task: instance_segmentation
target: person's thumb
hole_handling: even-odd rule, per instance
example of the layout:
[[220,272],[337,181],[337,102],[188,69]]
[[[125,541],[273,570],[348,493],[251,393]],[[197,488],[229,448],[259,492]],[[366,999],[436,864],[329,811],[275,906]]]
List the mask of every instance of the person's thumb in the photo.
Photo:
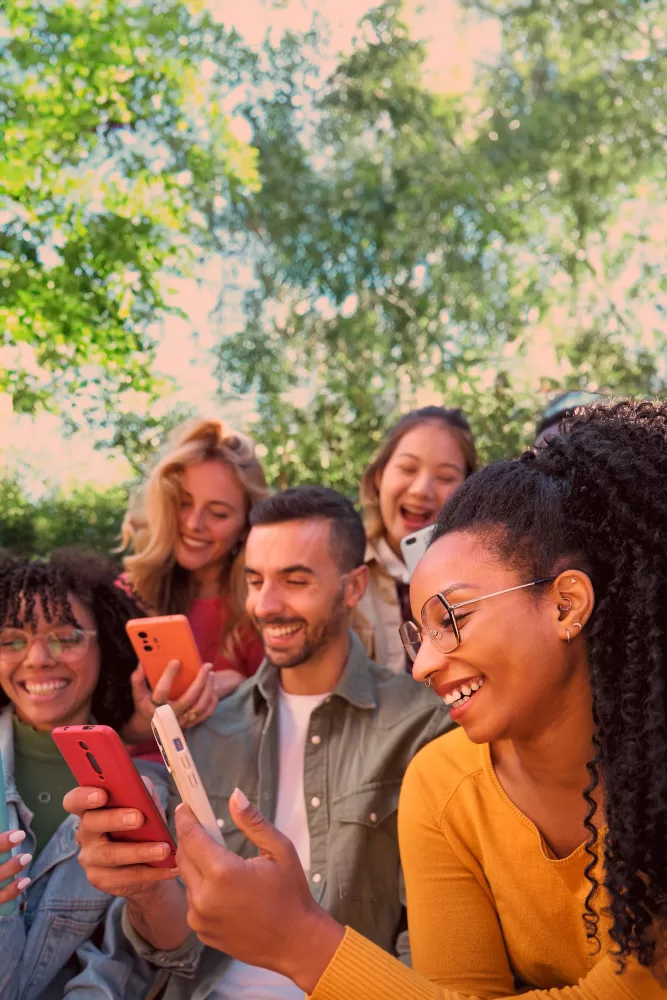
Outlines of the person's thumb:
[[277,830],[269,820],[255,807],[248,800],[244,793],[237,786],[229,799],[231,816],[238,829],[264,854],[283,864],[291,863],[296,857],[295,849],[291,841]]

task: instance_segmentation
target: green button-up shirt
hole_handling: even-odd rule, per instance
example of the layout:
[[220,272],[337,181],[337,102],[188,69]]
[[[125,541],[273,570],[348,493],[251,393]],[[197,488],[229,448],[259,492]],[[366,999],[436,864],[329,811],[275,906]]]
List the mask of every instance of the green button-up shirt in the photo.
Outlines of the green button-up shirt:
[[[406,674],[395,674],[368,659],[358,638],[351,633],[350,655],[334,692],[312,713],[306,741],[303,780],[311,847],[310,887],[314,898],[341,923],[349,925],[388,951],[409,962],[403,891],[397,836],[397,811],[400,786],[408,763],[421,747],[453,726],[442,700]],[[272,820],[275,815],[278,786],[278,670],[265,661],[256,675],[220,703],[212,718],[187,732],[187,741],[229,849],[246,858],[258,851],[234,825],[229,812],[229,796],[237,786]],[[188,946],[176,953],[153,952],[124,924],[139,953],[160,966],[181,973],[172,977],[164,1000],[203,1000],[223,976],[228,958],[206,947],[199,962]],[[168,810],[170,820],[180,800],[172,785]],[[195,985],[181,976],[195,977]]]

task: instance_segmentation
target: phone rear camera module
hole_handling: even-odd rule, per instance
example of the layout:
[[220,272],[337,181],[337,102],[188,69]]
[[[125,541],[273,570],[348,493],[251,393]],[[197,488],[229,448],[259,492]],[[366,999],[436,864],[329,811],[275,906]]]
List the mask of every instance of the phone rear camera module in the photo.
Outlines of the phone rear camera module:
[[148,637],[147,633],[143,631],[139,631],[141,632],[138,632],[138,636],[143,639],[147,639]]
[[144,650],[147,651],[152,652],[153,650],[153,646],[148,644],[144,644]]
[[103,773],[101,768],[99,764],[91,752],[87,752],[86,755],[91,765],[96,772],[100,777],[103,777]]

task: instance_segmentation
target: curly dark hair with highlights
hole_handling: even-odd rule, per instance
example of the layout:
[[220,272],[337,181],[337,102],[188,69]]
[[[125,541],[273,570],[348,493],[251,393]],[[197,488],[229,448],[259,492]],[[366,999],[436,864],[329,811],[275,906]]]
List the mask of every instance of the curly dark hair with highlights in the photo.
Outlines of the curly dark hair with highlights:
[[594,873],[599,841],[595,790],[601,782],[604,789],[604,883],[612,925],[611,936],[621,969],[632,954],[646,967],[656,959],[653,920],[667,916],[667,455],[667,407],[665,403],[624,400],[608,404],[594,404],[577,411],[561,427],[561,433],[539,449],[524,453],[518,460],[494,463],[464,483],[442,510],[431,541],[456,530],[483,533],[502,558],[532,579],[551,576],[572,568],[589,574],[595,593],[595,608],[583,631],[587,639],[595,726],[594,755],[587,765],[591,781],[585,791],[589,892],[583,916],[588,939],[599,948],[599,916],[594,904],[601,891]]
[[[136,657],[125,631],[125,624],[129,619],[144,616],[146,612],[126,592],[115,584],[117,569],[97,555],[72,549],[61,549],[53,552],[48,560],[34,560],[0,551],[0,627],[36,628],[35,605],[39,600],[47,622],[79,626],[69,600],[72,594],[89,610],[95,622],[100,658],[100,676],[92,699],[92,714],[97,722],[119,729],[129,720],[134,711],[130,677],[137,664]],[[7,695],[0,689],[0,709],[10,703]]]

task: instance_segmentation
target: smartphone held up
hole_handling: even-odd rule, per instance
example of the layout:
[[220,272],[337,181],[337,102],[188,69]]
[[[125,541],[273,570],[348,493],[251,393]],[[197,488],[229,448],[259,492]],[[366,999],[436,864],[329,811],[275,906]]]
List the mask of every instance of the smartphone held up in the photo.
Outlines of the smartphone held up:
[[171,615],[129,620],[126,624],[127,633],[150,687],[154,690],[169,663],[175,660],[179,661],[180,668],[171,686],[169,697],[172,701],[182,697],[196,678],[202,666],[201,658],[188,619],[183,615]]
[[100,788],[106,792],[108,808],[134,808],[144,816],[144,822],[140,828],[114,833],[112,839],[120,841],[167,843],[171,851],[165,859],[148,863],[155,867],[174,868],[176,864],[175,856],[176,846],[161,814],[117,733],[111,727],[100,725],[56,727],[52,733],[53,738],[80,786]]

